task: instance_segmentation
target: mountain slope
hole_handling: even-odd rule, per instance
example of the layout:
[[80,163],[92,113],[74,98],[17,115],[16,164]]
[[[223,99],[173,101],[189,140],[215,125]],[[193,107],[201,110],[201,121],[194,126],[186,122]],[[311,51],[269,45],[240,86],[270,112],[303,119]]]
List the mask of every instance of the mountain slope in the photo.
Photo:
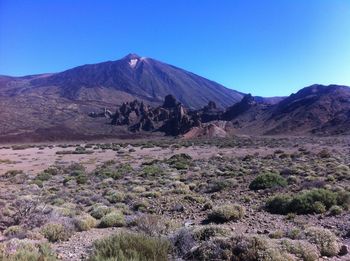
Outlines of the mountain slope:
[[[270,118],[265,122],[275,126],[268,131],[267,134],[286,133],[294,133],[317,132],[327,134],[332,134],[334,131],[330,129],[342,129],[343,124],[349,123],[350,107],[350,88],[345,86],[333,85],[326,86],[320,85],[313,85],[302,89],[283,100],[273,108]],[[344,129],[344,133],[348,131]]]
[[313,85],[302,89],[295,94],[293,94],[276,104],[260,104],[255,97],[247,96],[240,102],[230,107],[224,115],[230,115],[229,120],[233,121],[236,128],[235,133],[261,135],[302,135],[317,134],[321,135],[350,134],[350,88],[346,86],[332,85],[327,86],[319,85]]

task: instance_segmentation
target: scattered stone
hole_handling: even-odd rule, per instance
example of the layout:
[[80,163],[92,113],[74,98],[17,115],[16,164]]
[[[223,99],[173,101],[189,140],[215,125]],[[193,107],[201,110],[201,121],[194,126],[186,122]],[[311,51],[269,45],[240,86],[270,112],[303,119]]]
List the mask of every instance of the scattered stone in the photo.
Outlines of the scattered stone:
[[347,255],[349,253],[348,246],[346,245],[342,245],[340,248],[339,253],[337,253],[341,256]]

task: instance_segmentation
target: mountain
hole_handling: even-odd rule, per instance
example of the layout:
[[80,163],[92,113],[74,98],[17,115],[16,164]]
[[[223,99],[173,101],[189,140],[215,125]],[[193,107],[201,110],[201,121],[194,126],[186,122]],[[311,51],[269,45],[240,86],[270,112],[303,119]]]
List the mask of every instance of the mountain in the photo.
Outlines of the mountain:
[[192,109],[197,109],[205,105],[210,101],[215,101],[218,107],[224,108],[238,102],[243,97],[241,93],[227,88],[219,84],[187,71],[151,58],[141,57],[135,54],[130,54],[119,60],[80,66],[61,72],[20,77],[0,76],[0,140],[10,141],[22,139],[26,140],[57,139],[71,139],[95,136],[104,136],[127,135],[123,129],[109,128],[104,128],[108,121],[100,119],[94,121],[87,115],[91,112],[105,108],[115,112],[115,106],[137,99],[151,105],[160,105],[166,95],[171,94],[185,106]]
[[306,87],[275,104],[261,103],[259,99],[250,95],[246,95],[240,102],[235,104],[227,109],[224,114],[226,120],[233,122],[235,127],[235,133],[241,134],[264,135],[308,135],[312,134],[325,135],[350,134],[350,88],[346,86],[334,85],[325,86],[323,85],[314,85]]
[[350,88],[346,86],[332,85],[327,86],[319,85],[313,85],[303,89],[283,100],[274,107],[269,118],[265,123],[273,125],[275,126],[268,131],[267,134],[287,133],[298,133],[302,134],[306,132],[325,134],[347,133],[350,129],[344,128],[344,125],[349,126],[350,118]]
[[280,96],[270,97],[268,97],[254,96],[255,100],[256,101],[260,103],[268,104],[272,104],[271,105],[279,103],[281,101],[287,97]]
[[218,106],[224,108],[238,101],[243,97],[241,93],[227,88],[219,84],[174,66],[149,58],[141,57],[135,54],[129,54],[120,60],[80,66],[59,73],[25,77],[27,79],[19,78],[20,83],[17,87],[13,89],[11,95],[23,93],[30,94],[34,93],[47,94],[55,93],[59,97],[69,99],[75,101],[84,101],[89,100],[102,101],[117,104],[133,99],[137,99],[156,104],[160,104],[165,96],[169,94],[173,95],[184,105],[189,108],[200,108],[206,104],[211,100],[217,103]]

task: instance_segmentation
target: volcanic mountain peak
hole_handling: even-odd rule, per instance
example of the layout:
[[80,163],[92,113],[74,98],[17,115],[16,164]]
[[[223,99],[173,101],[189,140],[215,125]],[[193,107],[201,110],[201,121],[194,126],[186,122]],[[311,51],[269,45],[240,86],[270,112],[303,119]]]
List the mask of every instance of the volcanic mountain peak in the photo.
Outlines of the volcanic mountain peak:
[[142,57],[135,53],[130,53],[128,54],[121,59],[139,59]]
[[131,68],[135,68],[140,60],[141,61],[142,61],[146,59],[145,57],[142,57],[137,54],[133,53],[131,53],[127,55],[123,58],[121,59],[127,61],[129,65]]
[[142,57],[136,54],[131,53],[119,60],[85,65],[77,67],[58,73],[56,73],[44,78],[35,78],[26,83],[30,88],[25,89],[31,92],[36,92],[40,89],[41,93],[54,92],[63,98],[74,100],[91,100],[119,104],[126,101],[130,101],[136,98],[154,104],[161,104],[163,97],[168,94],[172,94],[182,103],[186,106],[192,108],[201,108],[211,100],[215,101],[218,106],[222,108],[229,106],[238,101],[244,96],[241,93],[227,88],[219,84],[179,68],[150,58]]

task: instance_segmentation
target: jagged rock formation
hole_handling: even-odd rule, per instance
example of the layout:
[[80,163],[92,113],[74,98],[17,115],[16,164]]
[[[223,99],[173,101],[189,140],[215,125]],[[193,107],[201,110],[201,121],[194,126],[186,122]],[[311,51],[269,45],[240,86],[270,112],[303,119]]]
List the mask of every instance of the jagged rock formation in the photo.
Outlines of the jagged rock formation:
[[206,106],[202,109],[195,112],[198,116],[199,117],[201,122],[204,123],[213,121],[221,119],[222,117],[223,110],[217,108],[216,103],[212,101],[210,101],[207,106]]
[[230,121],[234,119],[238,116],[242,114],[250,109],[254,106],[258,104],[257,103],[255,99],[251,94],[246,94],[241,101],[228,108],[222,116],[222,119],[228,121]]
[[[200,117],[198,112],[190,112],[179,102],[176,99],[173,95],[167,95],[162,106],[154,108],[148,105],[147,106],[142,102],[136,101],[123,103],[116,111],[110,124],[122,126],[127,125],[129,130],[134,132],[137,131],[153,131],[155,130],[163,132],[167,135],[172,135],[174,136],[185,133],[193,127],[201,125]],[[207,106],[213,106],[212,102]]]

